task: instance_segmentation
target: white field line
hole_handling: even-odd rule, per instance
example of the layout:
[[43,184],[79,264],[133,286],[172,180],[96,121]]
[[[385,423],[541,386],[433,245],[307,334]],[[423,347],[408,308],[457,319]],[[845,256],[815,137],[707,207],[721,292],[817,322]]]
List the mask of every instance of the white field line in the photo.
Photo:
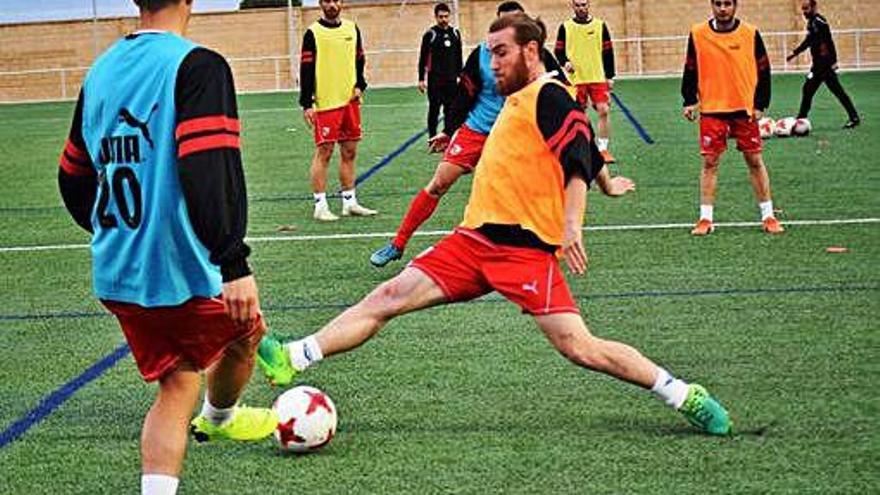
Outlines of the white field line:
[[[343,240],[393,237],[397,233],[391,232],[373,232],[371,233],[349,233],[331,234],[247,237],[246,241],[251,243],[272,242]],[[664,223],[661,224],[603,225],[583,227],[585,231],[593,232],[610,231],[659,230],[678,229],[688,229],[692,227],[693,223]],[[875,224],[880,223],[880,218],[856,218],[852,219],[808,220],[783,221],[782,224],[789,226],[822,226],[868,224]],[[62,250],[85,249],[89,248],[89,244],[57,244],[59,245],[25,246],[14,246],[0,247],[0,253],[52,251]],[[748,228],[760,226],[761,222],[721,222],[714,225],[720,228]],[[418,231],[413,235],[422,237],[441,236],[449,234],[449,230],[435,230],[433,231]]]

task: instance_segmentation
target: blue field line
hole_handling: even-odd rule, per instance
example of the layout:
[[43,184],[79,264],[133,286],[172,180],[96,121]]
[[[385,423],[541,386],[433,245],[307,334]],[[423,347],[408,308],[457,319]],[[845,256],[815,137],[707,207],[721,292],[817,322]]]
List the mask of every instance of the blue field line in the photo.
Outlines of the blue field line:
[[[814,286],[771,288],[739,288],[717,289],[669,290],[630,291],[613,293],[572,295],[575,299],[584,300],[625,299],[678,297],[698,297],[731,295],[735,296],[750,295],[845,292],[872,291],[880,291],[880,284],[875,285],[857,284],[844,285],[835,286]],[[110,317],[108,312],[83,312],[63,311],[65,312],[45,313],[14,314],[0,315],[0,322],[33,321],[52,319],[72,319]],[[267,312],[290,312],[335,309],[347,309],[354,302],[332,302],[334,303],[278,305],[263,305],[262,309]],[[471,302],[478,303],[498,303],[504,300],[481,299]]]
[[615,103],[620,107],[628,121],[632,124],[638,135],[648,144],[654,144],[654,141],[644,128],[635,117],[629,109],[617,95],[612,92],[611,96]]
[[356,178],[355,185],[358,185],[365,181],[392,161],[428,132],[428,128],[425,128],[420,131],[409,138],[396,149],[384,157],[369,169],[361,174]]
[[35,425],[43,420],[81,388],[99,377],[105,372],[117,364],[120,360],[128,355],[130,351],[128,345],[122,345],[90,367],[81,374],[44,398],[37,406],[0,433],[0,449],[14,441]]
[[[81,388],[99,377],[129,354],[130,350],[127,345],[122,345],[86,370],[81,374],[44,398],[34,409],[0,433],[0,449],[17,439],[63,404]],[[750,295],[835,292],[872,291],[880,290],[880,285],[843,285],[839,286],[821,286],[780,288],[685,290],[677,291],[639,291],[575,296],[579,300],[639,298],[684,297],[731,295]],[[86,318],[111,316],[107,313],[91,312],[62,312],[56,313],[29,315],[0,315],[0,321],[15,321],[54,318]],[[331,304],[311,304],[263,307],[267,312],[278,312],[347,308],[349,304],[333,303]],[[501,303],[507,301],[499,299],[482,299],[474,303]]]

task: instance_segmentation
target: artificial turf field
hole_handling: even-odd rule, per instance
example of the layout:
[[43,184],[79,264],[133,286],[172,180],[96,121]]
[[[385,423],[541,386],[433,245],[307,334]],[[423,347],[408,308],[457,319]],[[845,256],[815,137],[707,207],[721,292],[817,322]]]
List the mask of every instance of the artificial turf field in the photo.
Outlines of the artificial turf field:
[[[594,333],[631,343],[674,373],[707,386],[731,411],[738,432],[731,439],[702,436],[660,402],[639,389],[572,366],[554,352],[528,316],[493,294],[468,304],[440,307],[398,318],[360,350],[324,362],[301,375],[301,381],[328,391],[340,411],[339,435],[323,452],[301,457],[280,455],[272,443],[190,445],[180,493],[868,493],[880,491],[880,327],[880,141],[880,73],[849,74],[841,78],[865,118],[863,126],[852,132],[840,130],[845,114],[826,89],[816,96],[811,137],[768,140],[765,153],[777,208],[788,232],[771,238],[754,225],[724,227],[726,222],[757,222],[758,216],[741,157],[730,151],[722,164],[715,217],[722,225],[708,238],[693,238],[687,233],[697,214],[699,161],[696,126],[681,119],[677,80],[619,81],[616,89],[657,143],[643,144],[618,110],[614,112],[612,149],[620,162],[616,170],[637,180],[638,192],[617,200],[591,193],[587,226],[623,226],[618,230],[588,230],[585,235],[591,262],[587,276],[568,280]],[[91,294],[87,238],[70,220],[57,194],[56,169],[73,109],[72,103],[0,106],[0,298],[0,493],[136,493],[139,485],[139,431],[155,390],[140,379],[117,325]],[[394,229],[414,193],[429,180],[438,156],[425,153],[422,138],[358,187],[360,202],[382,211],[378,217],[319,224],[312,221],[307,169],[313,147],[291,94],[240,96],[244,154],[250,201],[251,256],[271,330],[286,338],[308,334],[402,267],[402,262],[377,271],[366,260]],[[424,127],[425,102],[414,89],[369,91],[363,117],[366,136],[358,158],[359,172],[366,171]],[[459,222],[471,181],[455,185],[423,230],[444,232]],[[801,77],[775,77],[772,117],[796,113]],[[244,397],[247,404],[268,405],[279,392],[255,376]],[[406,260],[440,238],[430,234],[413,238]],[[847,246],[847,254],[827,254],[828,246]],[[280,225],[295,225],[294,233],[275,232]],[[29,246],[54,246],[60,249],[9,249]]]

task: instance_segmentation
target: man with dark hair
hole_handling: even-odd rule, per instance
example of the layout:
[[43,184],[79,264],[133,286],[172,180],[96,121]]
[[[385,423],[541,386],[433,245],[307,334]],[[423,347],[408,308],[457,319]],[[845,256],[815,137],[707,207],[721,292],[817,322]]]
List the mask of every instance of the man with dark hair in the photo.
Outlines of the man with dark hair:
[[[493,72],[490,66],[491,55],[485,42],[479,44],[470,54],[460,76],[455,99],[447,111],[447,126],[441,133],[429,140],[432,150],[445,152],[430,182],[413,199],[394,237],[389,243],[375,251],[370,258],[371,265],[381,267],[400,258],[413,233],[433,214],[441,198],[460,177],[471,172],[478,162],[484,142],[504,102],[504,96],[497,93]],[[565,76],[552,54],[542,48],[542,59],[546,70],[567,83]],[[497,17],[523,12],[523,8],[517,1],[505,1],[497,7]],[[614,189],[613,194],[622,194],[631,189],[631,184],[627,183],[623,189]],[[614,185],[624,185],[622,181]]]
[[434,8],[435,24],[422,37],[418,67],[418,90],[423,93],[427,91],[429,103],[427,122],[430,139],[437,134],[439,114],[442,108],[444,114],[444,126],[450,127],[450,105],[455,96],[457,79],[462,67],[462,51],[461,36],[458,30],[450,25],[450,7],[444,3],[438,3]]
[[[222,56],[183,38],[191,14],[192,0],[136,1],[140,8],[139,29],[117,42],[97,59],[85,78],[60,164],[58,182],[65,205],[77,223],[92,234],[94,292],[118,320],[143,379],[159,383],[158,394],[144,421],[141,441],[143,494],[151,495],[175,494],[186,448],[188,425],[198,440],[257,440],[270,436],[279,422],[273,410],[238,407],[237,402],[252,372],[254,351],[264,331],[256,282],[247,261],[251,249],[244,242],[247,223],[247,202],[239,139],[240,130],[232,72]],[[206,371],[206,392],[200,416],[189,422],[199,395],[202,369]]]
[[587,259],[582,236],[588,184],[595,179],[604,190],[610,187],[604,163],[591,159],[591,135],[586,116],[561,83],[546,76],[541,54],[546,35],[543,25],[522,13],[499,17],[491,26],[487,43],[491,53],[491,65],[498,93],[507,98],[484,146],[462,222],[454,232],[414,259],[399,275],[384,283],[313,335],[285,345],[270,337],[263,338],[257,359],[268,378],[281,386],[324,357],[354,349],[368,340],[393,318],[434,305],[472,300],[495,290],[531,316],[553,346],[572,363],[649,389],[702,430],[715,435],[728,435],[731,426],[727,412],[703,387],[677,379],[628,345],[592,336],[581,316],[556,258],[559,252],[574,275],[585,274]]
[[854,128],[860,124],[860,117],[850,98],[842,86],[837,75],[837,55],[835,46],[828,21],[818,12],[815,0],[802,0],[801,7],[802,12],[807,21],[807,35],[803,42],[786,58],[789,62],[809,47],[812,60],[812,65],[802,88],[802,98],[798,118],[807,118],[811,108],[814,95],[824,82],[828,88],[836,97],[848,114],[848,120],[842,128],[847,129]]
[[686,61],[680,90],[684,101],[683,116],[692,121],[700,119],[700,143],[703,165],[700,180],[700,217],[690,234],[703,237],[714,231],[713,214],[718,168],[722,154],[726,151],[728,138],[735,138],[748,168],[750,181],[759,206],[763,230],[770,234],[782,234],[784,229],[774,214],[768,173],[762,157],[762,142],[757,123],[769,105],[771,93],[771,72],[769,59],[758,28],[736,18],[736,0],[710,0],[714,17],[708,21],[693,25],[688,40]]
[[365,58],[361,33],[356,24],[339,16],[343,7],[343,0],[319,0],[322,16],[307,29],[303,36],[300,72],[300,92],[299,103],[303,109],[305,122],[313,129],[316,147],[310,170],[311,186],[314,198],[314,218],[319,221],[335,221],[339,218],[330,211],[326,193],[328,167],[335,145],[339,143],[340,159],[339,181],[342,189],[342,216],[371,216],[378,213],[374,210],[364,207],[358,203],[355,192],[355,163],[358,143],[362,136],[360,103],[367,84],[364,77]]
[[577,89],[576,97],[579,104],[586,109],[590,103],[599,115],[597,146],[606,162],[613,163],[614,159],[609,150],[610,128],[609,116],[610,108],[610,93],[615,75],[615,63],[612,43],[607,24],[603,20],[591,15],[589,0],[572,0],[573,17],[559,25],[554,53]]

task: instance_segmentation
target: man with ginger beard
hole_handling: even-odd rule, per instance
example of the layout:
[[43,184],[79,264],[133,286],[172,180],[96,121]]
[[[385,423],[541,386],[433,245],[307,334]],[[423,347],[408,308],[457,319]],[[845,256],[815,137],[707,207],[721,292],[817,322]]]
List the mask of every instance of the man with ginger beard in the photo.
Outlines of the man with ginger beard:
[[603,190],[613,187],[610,182],[628,179],[608,177],[604,163],[590,159],[591,134],[585,114],[561,84],[546,76],[540,55],[547,34],[543,24],[522,13],[499,17],[490,27],[488,42],[497,91],[507,98],[481,154],[463,220],[453,233],[417,257],[397,276],[381,285],[314,334],[284,345],[272,337],[264,337],[258,351],[258,363],[268,379],[277,385],[288,385],[296,375],[328,356],[349,351],[366,342],[394,317],[433,306],[471,300],[496,290],[534,319],[550,343],[572,363],[590,370],[601,372],[651,391],[703,431],[724,436],[732,430],[727,411],[702,386],[678,380],[630,346],[594,336],[587,328],[560,268],[557,256],[563,257],[571,273],[583,276],[588,260],[581,240],[588,184],[595,180]]

